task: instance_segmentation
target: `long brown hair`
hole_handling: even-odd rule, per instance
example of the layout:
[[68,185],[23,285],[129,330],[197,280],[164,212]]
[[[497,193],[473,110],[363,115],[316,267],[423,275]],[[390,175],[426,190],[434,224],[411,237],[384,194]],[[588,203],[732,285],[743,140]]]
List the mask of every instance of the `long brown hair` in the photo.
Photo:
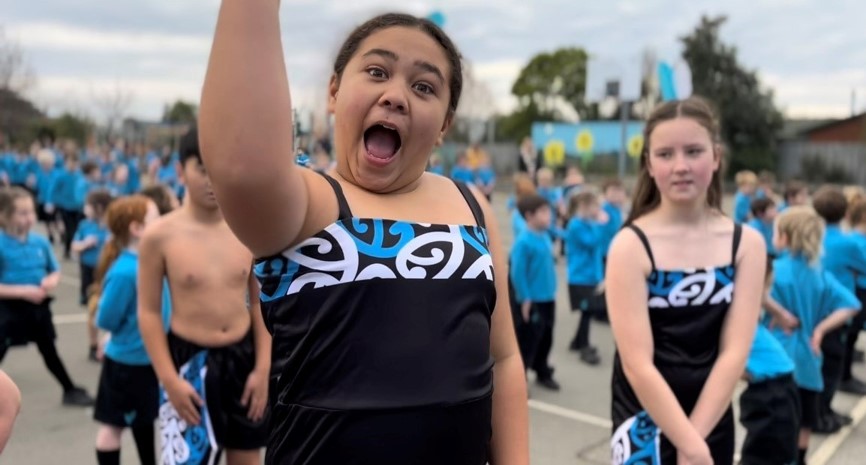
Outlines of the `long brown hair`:
[[109,206],[105,215],[106,224],[111,235],[109,239],[105,244],[100,255],[94,276],[94,291],[98,293],[102,282],[109,268],[118,257],[124,248],[128,247],[131,241],[130,230],[130,225],[135,222],[142,224],[147,214],[148,198],[140,194],[114,200]]
[[[678,118],[688,118],[698,123],[707,130],[714,145],[720,144],[720,133],[718,120],[715,112],[709,102],[700,97],[693,96],[683,100],[665,102],[656,107],[649,117],[644,129],[644,146],[640,156],[640,163],[638,177],[632,207],[625,224],[629,224],[645,214],[657,208],[661,202],[661,195],[654,181],[649,173],[649,150],[652,133],[658,124]],[[707,202],[710,207],[721,211],[723,162],[714,173],[707,192]]]

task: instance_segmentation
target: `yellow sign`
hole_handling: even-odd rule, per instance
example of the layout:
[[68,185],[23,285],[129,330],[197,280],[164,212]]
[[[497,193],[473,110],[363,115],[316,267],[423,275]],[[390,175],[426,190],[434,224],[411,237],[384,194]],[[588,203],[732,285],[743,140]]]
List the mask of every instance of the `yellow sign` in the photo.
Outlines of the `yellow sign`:
[[580,154],[587,154],[591,153],[594,145],[594,139],[592,133],[588,130],[584,129],[579,132],[576,138],[576,142],[577,152]]
[[642,134],[634,134],[629,140],[627,146],[627,150],[629,155],[634,158],[638,158],[641,154],[643,150],[644,143],[644,139]]
[[565,161],[566,150],[565,149],[565,144],[559,140],[552,140],[544,147],[544,157],[546,166],[554,167],[563,165]]

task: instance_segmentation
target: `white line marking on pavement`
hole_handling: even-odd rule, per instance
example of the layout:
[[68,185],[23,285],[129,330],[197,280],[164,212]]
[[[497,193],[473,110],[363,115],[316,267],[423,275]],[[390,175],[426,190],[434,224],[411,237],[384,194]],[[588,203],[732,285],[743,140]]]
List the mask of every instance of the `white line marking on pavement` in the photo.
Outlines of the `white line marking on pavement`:
[[592,415],[584,413],[532,399],[528,399],[528,404],[530,408],[547,413],[555,415],[602,428],[612,428],[612,423],[610,420]]
[[85,323],[87,320],[87,315],[82,313],[80,314],[77,313],[73,314],[62,314],[53,316],[53,321],[55,325],[61,325],[74,324]]
[[809,465],[826,465],[848,437],[863,419],[866,415],[866,397],[862,397],[851,412],[851,416],[853,420],[852,424],[843,428],[835,434],[829,436],[814,452],[808,459]]

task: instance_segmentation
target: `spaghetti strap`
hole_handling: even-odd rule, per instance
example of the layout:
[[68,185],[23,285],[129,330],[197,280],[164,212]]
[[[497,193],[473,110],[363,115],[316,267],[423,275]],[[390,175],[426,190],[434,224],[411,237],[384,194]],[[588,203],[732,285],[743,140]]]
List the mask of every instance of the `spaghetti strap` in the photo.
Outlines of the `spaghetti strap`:
[[334,192],[338,202],[339,211],[339,215],[338,219],[341,220],[352,218],[352,213],[344,194],[341,186],[337,181],[328,175],[322,172],[319,172],[331,186]]
[[731,260],[732,265],[736,265],[736,259],[739,245],[741,240],[742,232],[742,228],[741,224],[737,223],[735,227],[733,235],[732,252],[732,262]]
[[642,243],[646,251],[651,263],[652,269],[654,272],[656,269],[656,267],[653,254],[648,240],[644,232],[640,228],[633,224],[629,224],[628,227],[633,230],[638,237]]
[[465,183],[458,181],[454,181],[454,182],[466,201],[475,219],[477,225],[482,228],[486,228],[486,226],[482,209],[476,198],[469,188]]

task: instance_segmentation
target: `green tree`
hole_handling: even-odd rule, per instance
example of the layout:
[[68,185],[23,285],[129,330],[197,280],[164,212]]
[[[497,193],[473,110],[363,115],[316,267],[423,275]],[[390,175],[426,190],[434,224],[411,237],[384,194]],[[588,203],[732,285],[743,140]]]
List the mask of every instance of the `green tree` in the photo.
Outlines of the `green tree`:
[[563,113],[563,104],[570,106],[580,117],[586,117],[591,110],[584,100],[587,60],[587,53],[581,48],[572,47],[559,49],[551,53],[542,53],[535,55],[522,70],[512,87],[512,94],[518,99],[519,105],[512,114],[498,118],[497,133],[500,138],[516,140],[530,134],[532,122],[543,120],[548,121],[560,121],[569,116]]
[[722,43],[718,33],[727,18],[723,16],[709,18],[705,16],[691,34],[681,38],[684,48],[682,55],[692,70],[694,93],[709,99],[717,107],[721,125],[722,137],[730,152],[728,173],[732,174],[743,169],[750,169],[755,171],[776,169],[776,137],[783,124],[783,117],[774,104],[772,91],[762,89],[755,71],[745,69],[738,61],[736,48]]
[[197,116],[197,106],[192,103],[186,102],[182,100],[177,100],[171,105],[166,105],[162,119],[165,123],[195,123]]

